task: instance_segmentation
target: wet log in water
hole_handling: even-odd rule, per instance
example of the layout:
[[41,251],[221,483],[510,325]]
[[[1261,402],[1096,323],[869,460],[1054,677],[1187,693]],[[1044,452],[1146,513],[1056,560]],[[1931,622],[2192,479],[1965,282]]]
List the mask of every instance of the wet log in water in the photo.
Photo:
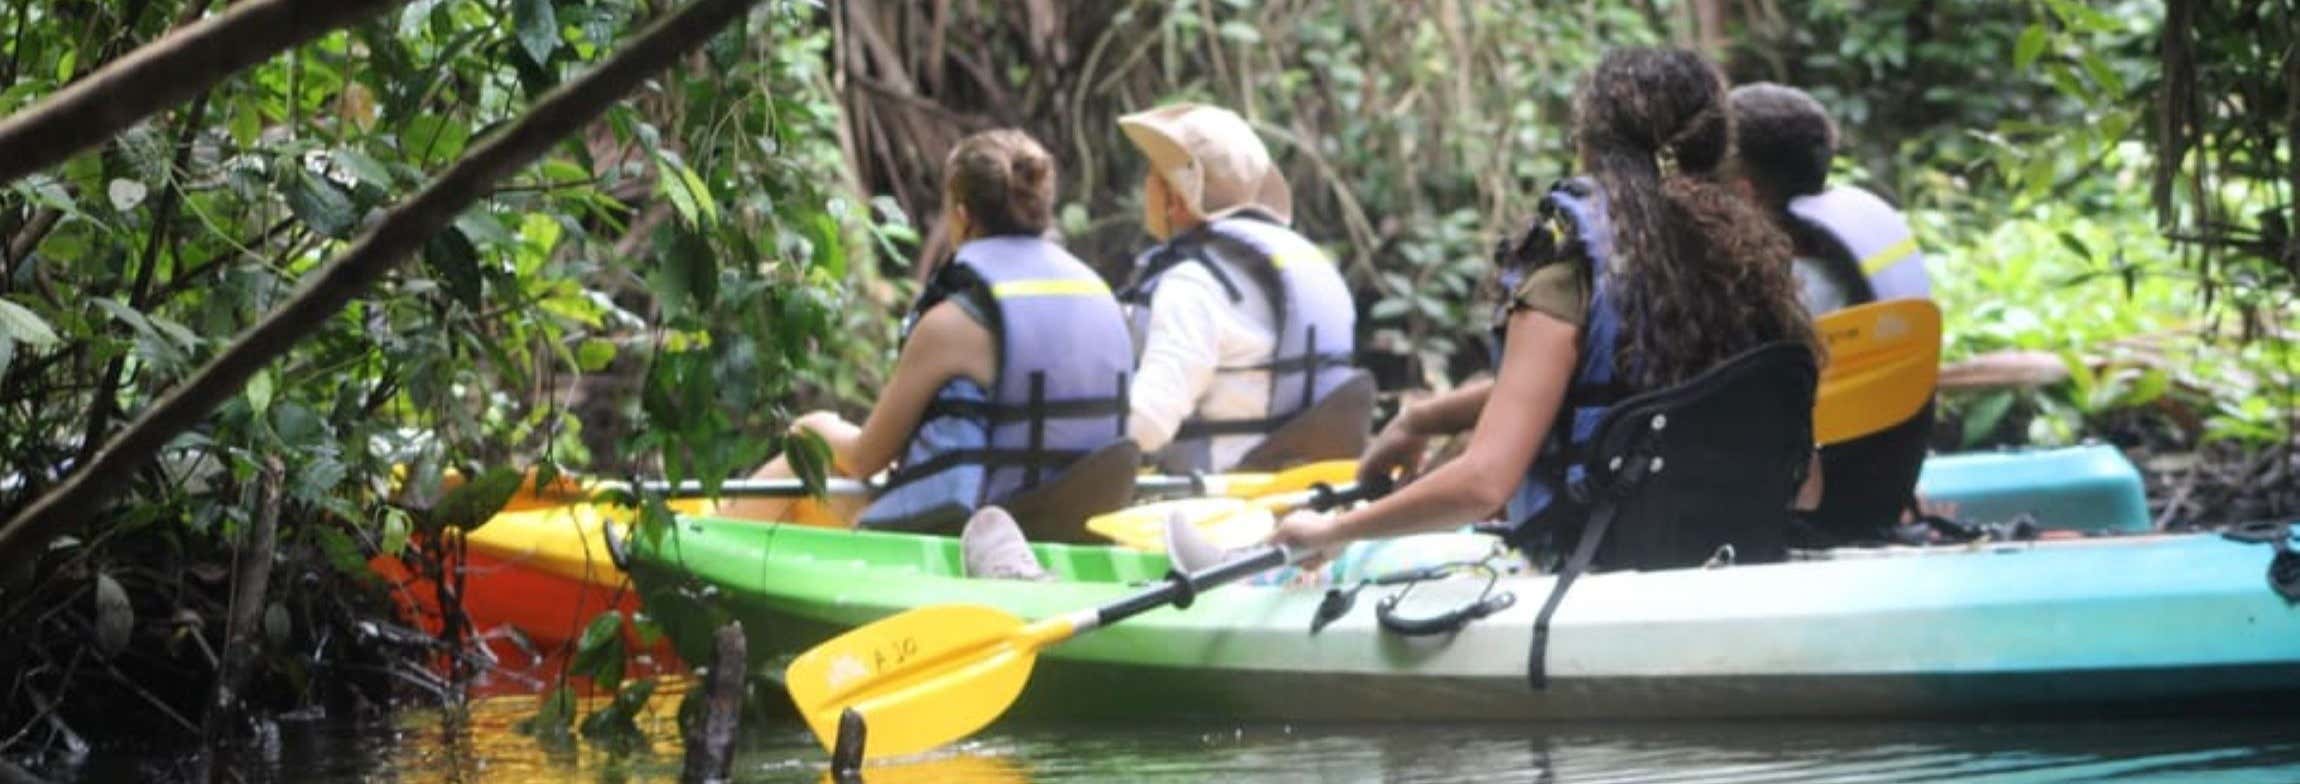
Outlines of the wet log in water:
[[257,653],[276,544],[276,531],[282,503],[281,483],[285,468],[275,456],[259,474],[259,510],[253,525],[237,547],[224,647],[219,668],[202,721],[202,746],[197,781],[218,781],[215,759],[232,725],[242,716],[242,690]]
[[714,656],[709,665],[709,673],[703,682],[705,707],[703,720],[690,726],[684,739],[686,750],[682,782],[724,782],[730,779],[734,742],[738,733],[745,690],[747,659],[746,642],[740,621],[731,621],[714,632]]

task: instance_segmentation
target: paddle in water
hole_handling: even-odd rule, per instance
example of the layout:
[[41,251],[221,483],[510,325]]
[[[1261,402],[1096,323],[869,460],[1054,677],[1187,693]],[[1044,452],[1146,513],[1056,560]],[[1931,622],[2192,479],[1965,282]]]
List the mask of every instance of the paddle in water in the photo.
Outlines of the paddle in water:
[[[1042,649],[1168,604],[1185,609],[1200,592],[1290,563],[1298,555],[1273,547],[1261,547],[1226,562],[1195,572],[1170,571],[1161,583],[1101,606],[1031,623],[994,607],[966,604],[935,605],[909,610],[852,630],[803,653],[787,668],[784,681],[794,703],[826,749],[835,748],[842,715],[852,710],[868,729],[862,757],[868,759],[915,754],[961,739],[998,719],[1020,694]],[[1319,494],[1317,505],[1338,505],[1362,500],[1387,488],[1369,487]]]

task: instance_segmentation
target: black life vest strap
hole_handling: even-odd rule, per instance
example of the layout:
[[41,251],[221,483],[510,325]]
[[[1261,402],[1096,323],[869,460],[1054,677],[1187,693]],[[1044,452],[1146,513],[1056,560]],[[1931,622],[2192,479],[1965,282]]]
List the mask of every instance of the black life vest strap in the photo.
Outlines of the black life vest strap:
[[1157,280],[1174,267],[1184,263],[1196,262],[1206,269],[1222,287],[1231,301],[1235,303],[1243,300],[1242,291],[1225,271],[1208,257],[1207,239],[1193,235],[1174,239],[1156,253],[1137,277],[1136,281],[1119,292],[1116,297],[1123,303],[1147,305]]
[[1612,522],[1618,505],[1615,499],[1607,499],[1597,505],[1583,531],[1575,552],[1557,573],[1555,584],[1537,615],[1529,654],[1528,671],[1530,687],[1535,690],[1545,690],[1548,684],[1546,668],[1546,649],[1551,619],[1574,581],[1587,570]]
[[1788,211],[1786,220],[1798,230],[1791,237],[1806,245],[1818,244],[1824,252],[1808,257],[1820,264],[1824,275],[1848,297],[1847,306],[1858,305],[1876,301],[1876,294],[1859,257],[1832,232],[1817,222]]
[[[1044,371],[1035,371],[1030,374],[1028,400],[1026,407],[1028,413],[1027,424],[1028,429],[1027,448],[1032,455],[1044,453],[1045,425],[1047,419],[1045,394],[1046,378]],[[1024,465],[1025,474],[1024,487],[1036,487],[1041,477],[1041,463],[1035,459]]]
[[1275,373],[1284,374],[1320,370],[1330,367],[1354,365],[1354,355],[1347,352],[1300,353],[1281,360],[1245,365],[1218,366],[1214,372],[1224,374],[1259,373]]
[[984,448],[947,451],[916,464],[902,466],[889,472],[887,482],[881,493],[890,492],[900,486],[960,465],[978,464],[990,469],[1005,468],[1045,469],[1063,467],[1089,454],[1089,450],[1033,450],[1025,448]]
[[1108,397],[1078,398],[1037,401],[1037,405],[1028,404],[1008,404],[971,400],[939,400],[928,403],[925,419],[950,416],[982,419],[994,425],[1008,424],[1037,418],[1050,419],[1078,419],[1117,416],[1122,418],[1130,409],[1123,381],[1125,375],[1120,373],[1121,393]]

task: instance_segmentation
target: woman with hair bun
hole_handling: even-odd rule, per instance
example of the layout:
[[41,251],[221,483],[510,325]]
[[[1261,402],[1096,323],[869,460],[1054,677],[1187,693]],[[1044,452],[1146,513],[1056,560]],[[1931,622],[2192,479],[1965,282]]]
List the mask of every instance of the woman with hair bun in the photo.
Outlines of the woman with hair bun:
[[1454,528],[1481,520],[1505,505],[1513,545],[1542,550],[1550,534],[1587,514],[1564,490],[1567,464],[1609,405],[1637,393],[1678,384],[1743,351],[1773,341],[1815,342],[1788,268],[1790,244],[1767,218],[1719,179],[1733,135],[1724,79],[1698,54],[1672,49],[1626,49],[1607,53],[1577,91],[1575,126],[1580,164],[1587,177],[1558,184],[1542,202],[1542,219],[1496,254],[1507,290],[1496,377],[1403,410],[1368,448],[1360,474],[1415,473],[1431,436],[1470,431],[1465,452],[1376,502],[1339,515],[1300,513],[1286,518],[1271,537],[1278,543],[1319,552],[1356,540]]
[[[913,530],[937,529],[1054,478],[1077,456],[1125,438],[1127,415],[1124,394],[1133,356],[1126,323],[1108,286],[1093,271],[1045,236],[1053,219],[1055,173],[1052,158],[1021,130],[996,130],[974,134],[959,142],[945,161],[945,218],[959,244],[952,258],[937,268],[910,311],[897,364],[865,421],[858,427],[825,410],[806,414],[792,426],[819,434],[830,446],[836,474],[864,478],[889,469],[885,490],[865,508],[850,500],[836,512],[861,527]],[[787,519],[790,502],[753,499],[722,507],[729,515],[772,520]],[[785,458],[777,458],[758,473],[760,478],[791,477]]]

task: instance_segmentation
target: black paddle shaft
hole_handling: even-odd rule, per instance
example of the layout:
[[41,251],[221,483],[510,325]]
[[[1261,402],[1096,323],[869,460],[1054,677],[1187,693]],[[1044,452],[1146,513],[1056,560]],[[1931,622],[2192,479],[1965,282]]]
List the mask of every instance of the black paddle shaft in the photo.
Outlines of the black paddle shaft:
[[1171,603],[1178,608],[1186,608],[1192,604],[1198,592],[1284,565],[1288,560],[1285,552],[1278,547],[1262,547],[1245,556],[1193,573],[1170,570],[1161,583],[1096,609],[1096,627],[1104,626]]
[[[1096,609],[1094,627],[1104,626],[1168,604],[1182,610],[1190,606],[1199,592],[1287,564],[1292,560],[1286,551],[1278,547],[1263,547],[1239,558],[1193,573],[1170,569],[1162,583]],[[1323,511],[1386,494],[1392,487],[1388,480],[1355,484],[1338,490],[1321,483],[1317,485],[1309,507]]]

